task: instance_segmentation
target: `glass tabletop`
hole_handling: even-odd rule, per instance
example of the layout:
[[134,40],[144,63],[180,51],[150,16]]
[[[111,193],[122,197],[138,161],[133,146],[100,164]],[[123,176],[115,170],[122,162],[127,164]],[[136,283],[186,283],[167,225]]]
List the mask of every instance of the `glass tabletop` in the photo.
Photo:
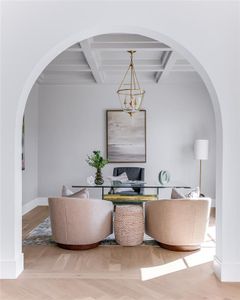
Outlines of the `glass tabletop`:
[[80,184],[72,185],[72,188],[124,188],[133,187],[138,188],[136,187],[145,188],[179,188],[190,189],[191,187],[189,186],[171,183],[164,185],[163,185],[159,183],[150,183],[139,181],[131,181],[124,183],[119,182],[109,183],[105,183],[101,185],[91,184]]

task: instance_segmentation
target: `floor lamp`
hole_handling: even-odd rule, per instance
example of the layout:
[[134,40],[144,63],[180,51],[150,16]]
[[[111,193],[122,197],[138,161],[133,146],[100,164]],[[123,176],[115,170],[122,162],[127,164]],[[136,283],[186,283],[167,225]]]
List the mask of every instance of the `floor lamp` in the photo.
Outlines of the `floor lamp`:
[[202,172],[202,160],[207,160],[208,158],[208,140],[206,140],[198,139],[200,140],[196,140],[194,144],[194,153],[195,159],[200,161],[199,185],[200,193],[201,194]]

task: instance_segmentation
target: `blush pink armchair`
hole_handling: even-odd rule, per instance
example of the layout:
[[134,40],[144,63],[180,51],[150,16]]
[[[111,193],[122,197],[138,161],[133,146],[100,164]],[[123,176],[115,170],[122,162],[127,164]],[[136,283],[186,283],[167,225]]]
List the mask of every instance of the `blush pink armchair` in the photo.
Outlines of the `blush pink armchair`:
[[97,199],[85,199],[62,197],[57,198],[48,198],[53,239],[59,247],[71,250],[81,250],[90,249],[98,246],[100,242],[112,233],[112,223],[113,205],[111,202]]
[[209,223],[210,207],[211,200],[208,198],[200,199],[196,200],[185,200],[179,199],[163,200],[159,200],[146,203],[145,220],[145,232],[159,242],[160,246],[167,249],[175,251],[191,251],[199,249],[201,244],[204,240],[208,224]]

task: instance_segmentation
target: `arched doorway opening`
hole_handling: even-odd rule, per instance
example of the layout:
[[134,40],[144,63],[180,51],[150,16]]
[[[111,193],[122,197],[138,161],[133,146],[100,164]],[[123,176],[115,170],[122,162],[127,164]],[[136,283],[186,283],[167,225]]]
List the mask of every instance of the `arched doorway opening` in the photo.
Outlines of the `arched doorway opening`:
[[[119,28],[112,28],[110,33],[131,33],[140,34],[157,40],[169,45],[183,55],[195,68],[201,77],[206,86],[211,98],[215,115],[216,126],[217,144],[216,162],[217,168],[216,175],[217,173],[216,182],[216,192],[217,206],[221,201],[221,177],[222,155],[222,130],[221,115],[217,96],[213,85],[208,75],[198,61],[183,47],[178,43],[159,33],[140,28],[128,28],[123,27]],[[45,68],[57,55],[72,45],[87,38],[101,34],[105,34],[109,33],[109,29],[103,28],[97,32],[90,32],[83,34],[79,34],[64,41],[49,52],[38,64],[32,71],[27,80],[21,94],[16,121],[15,135],[16,145],[15,157],[16,167],[20,165],[21,142],[22,128],[22,120],[25,107],[30,91],[34,83]],[[15,178],[16,190],[20,192],[21,179],[21,175],[17,170],[15,173]],[[16,217],[18,220],[17,225],[21,217],[21,211],[17,211]],[[21,226],[17,230],[17,231],[21,237]],[[21,243],[21,238],[18,241],[19,250]]]

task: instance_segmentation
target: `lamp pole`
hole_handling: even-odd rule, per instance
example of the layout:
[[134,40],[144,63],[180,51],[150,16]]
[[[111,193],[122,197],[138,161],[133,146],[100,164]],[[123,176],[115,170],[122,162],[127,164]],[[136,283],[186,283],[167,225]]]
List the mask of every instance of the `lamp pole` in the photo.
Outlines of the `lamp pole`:
[[200,168],[199,181],[199,185],[200,195],[201,193],[201,183],[202,169],[202,161],[200,158]]

